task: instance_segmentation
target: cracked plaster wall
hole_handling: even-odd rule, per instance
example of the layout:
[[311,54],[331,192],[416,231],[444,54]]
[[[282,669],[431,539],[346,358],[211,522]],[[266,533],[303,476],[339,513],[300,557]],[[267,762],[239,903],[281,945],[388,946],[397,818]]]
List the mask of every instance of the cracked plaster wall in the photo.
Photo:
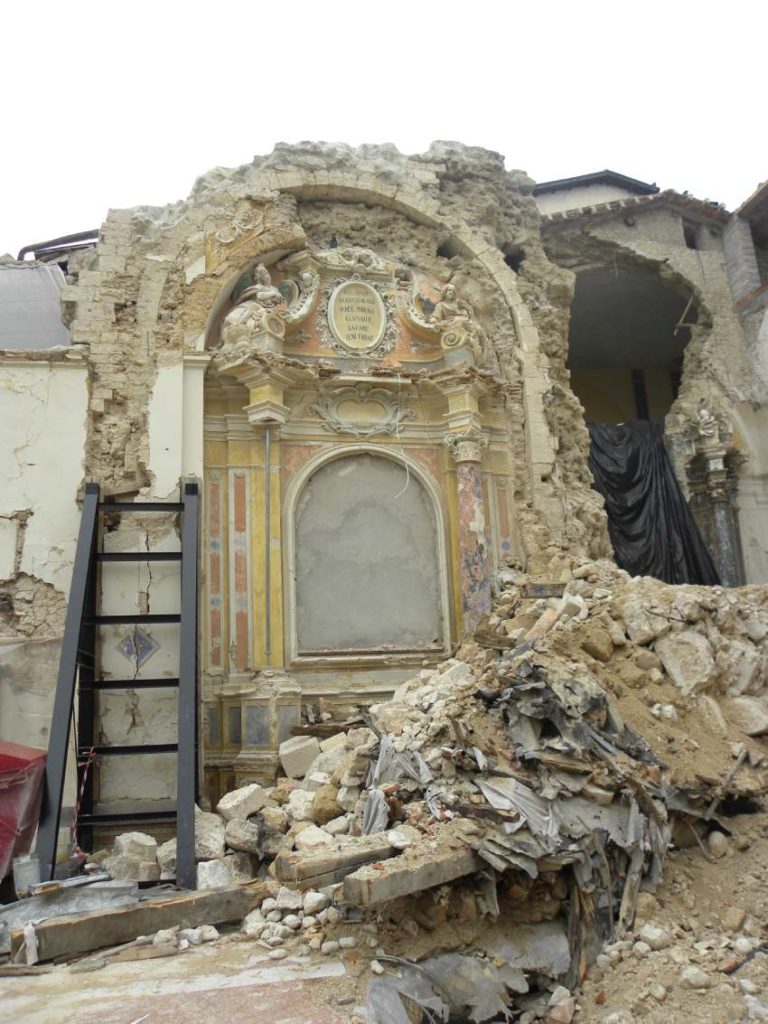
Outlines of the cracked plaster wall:
[[33,746],[46,747],[75,545],[80,519],[76,498],[82,478],[87,394],[85,366],[77,353],[59,349],[29,354],[0,352],[0,479],[4,480],[0,503],[0,737]]

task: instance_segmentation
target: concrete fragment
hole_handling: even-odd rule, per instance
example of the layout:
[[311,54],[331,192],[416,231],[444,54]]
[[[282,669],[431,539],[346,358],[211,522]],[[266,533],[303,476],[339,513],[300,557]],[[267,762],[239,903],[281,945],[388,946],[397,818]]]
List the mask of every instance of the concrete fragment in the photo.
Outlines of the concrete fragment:
[[303,895],[303,910],[306,915],[315,915],[326,908],[330,902],[329,897],[323,893],[310,890]]
[[303,829],[300,834],[296,837],[295,844],[296,849],[302,851],[312,851],[327,846],[335,845],[333,837],[323,830],[315,825],[310,824],[307,828]]
[[711,854],[718,859],[724,857],[728,851],[729,847],[728,839],[722,832],[715,830],[710,833],[707,837],[707,846]]
[[330,835],[335,836],[347,833],[349,829],[349,820],[346,815],[342,815],[324,824],[324,828]]
[[254,783],[239,788],[224,795],[216,807],[217,813],[229,821],[235,819],[244,819],[260,810],[265,802],[269,797],[269,791],[258,784]]
[[322,752],[327,752],[339,748],[346,748],[347,744],[347,737],[345,732],[340,732],[320,741],[320,748]]
[[723,926],[726,931],[733,932],[739,931],[743,926],[747,916],[745,911],[739,907],[734,906],[728,908],[722,919]]
[[286,808],[290,819],[296,822],[307,821],[311,822],[315,821],[314,805],[315,793],[304,790],[294,790],[290,796]]
[[248,853],[260,854],[260,829],[258,825],[243,819],[233,819],[227,822],[224,836],[226,845],[231,849]]
[[138,882],[150,882],[160,880],[161,874],[161,870],[159,865],[156,860],[151,861],[143,861],[139,863],[137,876],[136,877]]
[[132,832],[119,835],[114,840],[114,851],[117,856],[131,857],[140,862],[152,861],[156,859],[157,853],[157,842],[152,836],[139,832]]
[[281,886],[275,898],[275,909],[282,911],[298,911],[303,910],[303,897],[302,893],[286,886]]
[[237,853],[227,854],[224,859],[229,869],[233,884],[239,884],[251,881],[256,876],[256,872],[253,859],[251,854],[247,852],[235,852]]
[[405,849],[421,838],[422,834],[414,827],[406,824],[402,824],[387,832],[386,837],[387,841],[393,848],[401,850]]
[[663,616],[655,615],[647,611],[642,597],[632,594],[623,600],[618,609],[618,613],[624,622],[628,634],[633,643],[642,646],[648,645],[670,629],[670,622]]
[[337,787],[329,784],[326,784],[319,787],[315,793],[314,806],[314,819],[318,825],[324,825],[330,821],[338,817],[341,809],[338,803],[337,798],[338,791]]
[[710,987],[710,979],[707,973],[697,966],[689,965],[681,971],[679,979],[681,986],[688,989],[703,989]]
[[339,807],[346,811],[353,812],[360,795],[360,789],[356,787],[341,786],[338,791],[336,799]]
[[329,784],[331,779],[330,775],[326,772],[310,771],[306,776],[303,783],[303,788],[309,791],[316,791]]
[[745,696],[737,696],[723,702],[723,708],[727,719],[735,725],[740,731],[749,736],[761,736],[768,733],[768,706],[761,700],[755,697]]
[[176,867],[176,839],[174,838],[160,845],[157,850],[157,859],[161,872],[161,876],[175,877]]
[[202,861],[197,865],[197,889],[201,890],[229,888],[232,884],[232,880],[229,866],[223,857],[219,859]]
[[669,933],[662,928],[648,922],[640,931],[639,936],[640,941],[646,943],[652,950],[657,951],[667,948],[672,944],[672,938]]
[[660,638],[656,641],[655,650],[675,686],[685,695],[704,690],[713,683],[715,676],[715,664],[710,644],[704,636],[689,629]]
[[307,736],[297,736],[289,739],[280,744],[279,755],[284,772],[290,778],[303,778],[314,760],[321,752],[319,743],[315,737]]
[[195,860],[212,860],[223,856],[225,851],[225,825],[216,814],[203,812],[196,806],[195,811]]
[[268,828],[283,833],[288,830],[288,818],[286,813],[281,807],[263,807],[259,815]]

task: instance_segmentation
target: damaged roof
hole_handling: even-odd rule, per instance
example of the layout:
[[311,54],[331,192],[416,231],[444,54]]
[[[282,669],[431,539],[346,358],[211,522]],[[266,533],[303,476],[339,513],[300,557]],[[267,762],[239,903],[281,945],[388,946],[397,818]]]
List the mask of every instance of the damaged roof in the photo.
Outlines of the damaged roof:
[[608,169],[604,170],[562,179],[539,183],[532,190],[534,196],[579,187],[601,184],[615,186],[639,195],[650,195],[660,192],[655,183],[649,184]]
[[60,292],[65,283],[64,275],[57,265],[9,261],[0,262],[0,349],[19,350],[40,350],[70,344],[69,332],[61,319]]

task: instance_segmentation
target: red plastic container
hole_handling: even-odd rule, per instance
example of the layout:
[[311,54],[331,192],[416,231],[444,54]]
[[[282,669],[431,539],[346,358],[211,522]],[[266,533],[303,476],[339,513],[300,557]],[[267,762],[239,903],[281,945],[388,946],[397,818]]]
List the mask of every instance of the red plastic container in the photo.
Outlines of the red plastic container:
[[0,740],[0,881],[11,872],[13,859],[21,854],[29,853],[38,823],[46,758],[46,751]]

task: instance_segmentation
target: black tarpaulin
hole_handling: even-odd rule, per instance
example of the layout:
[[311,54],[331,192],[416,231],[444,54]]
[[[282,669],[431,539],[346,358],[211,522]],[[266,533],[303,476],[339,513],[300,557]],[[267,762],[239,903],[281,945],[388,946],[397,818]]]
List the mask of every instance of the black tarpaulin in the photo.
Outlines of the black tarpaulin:
[[714,565],[673,471],[663,440],[664,421],[635,421],[622,424],[588,423],[591,441],[589,463],[596,487],[605,500],[609,532],[618,565],[634,576],[647,575],[672,584],[695,584],[714,585],[720,582]]

